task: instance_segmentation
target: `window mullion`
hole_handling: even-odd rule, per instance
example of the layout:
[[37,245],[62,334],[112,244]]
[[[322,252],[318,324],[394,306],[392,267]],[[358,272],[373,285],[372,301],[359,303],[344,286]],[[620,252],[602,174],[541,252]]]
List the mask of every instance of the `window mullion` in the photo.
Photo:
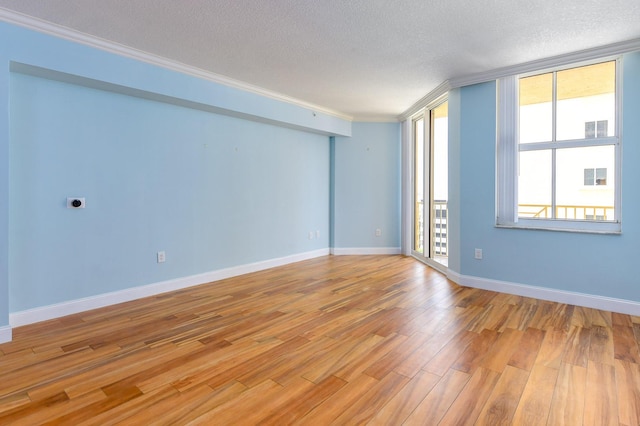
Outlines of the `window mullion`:
[[[551,170],[552,174],[551,181],[551,218],[556,219],[557,215],[556,185],[557,181],[556,164],[556,149],[555,147],[551,149],[552,157],[552,161]],[[552,77],[552,144],[555,146],[557,139],[557,72],[553,72]]]
[[556,151],[557,151],[554,147],[551,151],[552,155],[552,160],[551,158],[552,163],[551,167],[552,171],[551,186],[552,186],[551,191],[551,203],[552,201],[551,210],[552,210],[551,214],[551,218],[556,219],[557,217],[557,212],[556,189],[556,180],[557,176],[556,171]]
[[556,135],[557,131],[556,132],[557,118],[557,72],[553,72],[552,75],[552,137],[551,141],[555,143],[557,139]]
[[519,152],[527,151],[546,150],[557,148],[557,149],[564,148],[571,148],[596,146],[619,145],[619,140],[615,137],[606,137],[608,138],[590,139],[581,139],[553,142],[542,142],[519,144]]

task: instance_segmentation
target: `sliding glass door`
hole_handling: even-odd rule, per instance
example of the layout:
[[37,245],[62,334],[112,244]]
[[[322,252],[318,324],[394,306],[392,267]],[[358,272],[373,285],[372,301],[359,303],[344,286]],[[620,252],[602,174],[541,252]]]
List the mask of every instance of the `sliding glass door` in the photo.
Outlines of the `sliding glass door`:
[[446,100],[440,100],[412,120],[413,152],[413,254],[417,257],[446,267],[448,263],[448,147],[448,104]]

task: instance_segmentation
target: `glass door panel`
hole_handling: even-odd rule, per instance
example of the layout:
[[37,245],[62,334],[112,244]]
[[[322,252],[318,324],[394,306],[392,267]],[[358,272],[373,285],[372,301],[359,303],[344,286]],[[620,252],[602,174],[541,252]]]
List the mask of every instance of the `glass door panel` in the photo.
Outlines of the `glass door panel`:
[[429,257],[445,266],[448,266],[448,242],[447,238],[448,222],[448,105],[446,101],[430,111],[430,139],[431,143],[430,168],[431,173],[430,204],[430,252]]
[[425,153],[424,146],[424,118],[413,119],[414,153],[414,174],[413,181],[414,191],[413,202],[414,206],[413,245],[413,250],[420,254],[424,254],[424,210],[425,190],[424,157]]

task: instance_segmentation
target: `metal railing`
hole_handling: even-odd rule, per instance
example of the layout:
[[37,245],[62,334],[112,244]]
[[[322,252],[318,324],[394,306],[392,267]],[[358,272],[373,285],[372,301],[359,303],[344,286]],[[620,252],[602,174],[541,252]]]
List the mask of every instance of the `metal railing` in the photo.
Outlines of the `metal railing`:
[[415,203],[414,221],[415,219],[414,228],[414,250],[420,253],[424,253],[423,240],[424,242],[424,224],[423,205],[423,201],[421,200]]
[[[433,204],[433,209],[431,213],[431,254],[435,256],[448,257],[447,225],[448,213],[448,204],[446,200],[435,200]],[[589,220],[614,220],[614,206],[609,206],[556,205],[555,218],[560,219]],[[527,218],[553,218],[551,205],[537,204],[518,204],[518,217]],[[414,250],[424,254],[424,229],[423,200],[415,203],[415,220],[414,227],[415,233]]]
[[431,234],[431,253],[436,256],[448,256],[447,229],[448,207],[446,200],[435,200],[432,205],[433,209],[432,214],[431,227],[432,225]]
[[614,206],[591,206],[569,205],[556,205],[555,211],[555,215],[552,215],[553,209],[551,205],[535,204],[518,204],[518,217],[525,218],[547,218],[582,220],[614,220]]
[[[448,209],[448,205],[446,200],[437,200],[433,202],[433,209],[431,213],[431,223],[430,227],[431,233],[431,254],[435,256],[448,257],[447,227]],[[424,253],[424,248],[423,244],[424,238],[424,231],[423,200],[416,203],[414,216],[415,220],[414,227],[414,248],[417,252]]]

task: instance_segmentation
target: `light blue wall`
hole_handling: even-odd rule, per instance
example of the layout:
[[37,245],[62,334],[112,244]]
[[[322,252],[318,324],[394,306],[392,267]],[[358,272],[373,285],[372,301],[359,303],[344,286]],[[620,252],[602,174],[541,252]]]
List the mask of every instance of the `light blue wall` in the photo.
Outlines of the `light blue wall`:
[[[401,156],[400,123],[352,123],[352,138],[336,137],[335,150],[335,177],[336,181],[334,210],[335,236],[334,248],[400,248],[400,240]],[[375,229],[381,229],[381,237],[375,237]]]
[[[332,116],[224,86],[6,24],[0,25],[0,104],[0,327],[7,324],[9,313],[93,295],[254,262],[329,248],[330,154],[329,135],[350,135],[352,123]],[[67,196],[86,197],[87,209],[71,210],[64,206]],[[167,263],[156,264],[156,251],[165,250]],[[320,238],[309,239],[309,231],[320,231]]]
[[[16,311],[120,289],[328,247],[328,137],[283,128],[14,73],[11,84],[10,204],[10,309]],[[66,196],[86,196],[87,209],[74,210],[65,208]],[[167,263],[156,264],[156,251],[166,250]],[[308,232],[320,230],[322,239],[308,240]]]
[[[635,301],[640,301],[640,281],[634,265],[640,252],[640,223],[637,219],[640,208],[640,169],[637,164],[640,153],[640,122],[637,118],[640,113],[640,53],[624,55],[623,103],[622,235],[605,235],[495,228],[495,168],[496,86],[494,82],[465,87],[460,90],[460,234],[460,273],[465,275]],[[483,248],[483,260],[474,260],[474,248]]]

